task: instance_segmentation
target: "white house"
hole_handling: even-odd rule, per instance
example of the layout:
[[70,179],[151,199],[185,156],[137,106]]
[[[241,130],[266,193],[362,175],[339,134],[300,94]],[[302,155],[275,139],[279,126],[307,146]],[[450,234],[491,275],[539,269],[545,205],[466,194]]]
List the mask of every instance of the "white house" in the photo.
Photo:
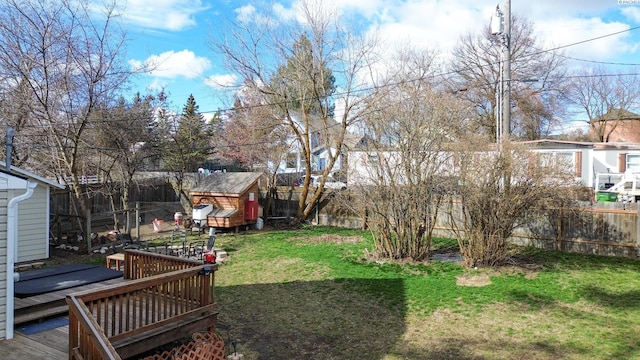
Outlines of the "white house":
[[[626,173],[638,174],[640,180],[640,143],[613,143],[583,142],[552,140],[537,140],[522,142],[551,166],[561,167],[563,171],[574,173],[575,180],[590,188],[595,188],[599,176],[611,175],[612,181]],[[348,178],[349,183],[356,184],[367,184],[371,182],[371,165],[381,161],[378,156],[393,158],[388,154],[368,151],[363,148],[349,151]],[[449,166],[453,166],[453,162],[449,162]],[[447,169],[442,169],[445,174]]]
[[610,176],[614,178],[619,177],[626,173],[638,174],[640,177],[640,143],[614,143],[561,141],[553,140],[537,140],[523,143],[530,145],[533,152],[547,154],[554,159],[563,159],[563,164],[575,170],[576,179],[589,188],[595,188],[598,181],[598,176]]
[[[340,124],[336,122],[327,124],[318,116],[309,114],[308,121],[311,151],[311,171],[321,171],[325,170],[329,163],[330,154],[337,157],[331,172],[340,170],[343,166],[343,149],[338,149],[334,146],[326,146],[333,143],[338,136],[340,128]],[[305,170],[301,145],[297,142],[295,137],[291,135],[291,141],[292,145],[289,152],[286,157],[278,166],[278,173],[297,173],[304,172]],[[299,127],[301,132],[305,133],[307,124],[300,120],[300,114],[295,112],[291,112],[291,118],[295,126]],[[346,134],[342,145],[346,145],[357,136],[350,134]]]
[[14,288],[14,268],[16,263],[49,258],[49,228],[50,188],[64,189],[64,186],[13,166],[8,172],[4,163],[0,162],[1,169],[0,174],[0,340],[13,338]]

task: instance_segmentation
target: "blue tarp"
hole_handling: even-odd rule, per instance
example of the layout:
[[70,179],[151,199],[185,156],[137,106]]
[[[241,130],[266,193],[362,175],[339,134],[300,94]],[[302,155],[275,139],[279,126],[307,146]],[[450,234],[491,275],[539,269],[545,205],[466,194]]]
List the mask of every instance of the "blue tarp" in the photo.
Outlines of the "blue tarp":
[[68,317],[59,317],[36,323],[31,323],[23,326],[16,330],[26,335],[30,335],[53,329],[59,327],[68,325]]

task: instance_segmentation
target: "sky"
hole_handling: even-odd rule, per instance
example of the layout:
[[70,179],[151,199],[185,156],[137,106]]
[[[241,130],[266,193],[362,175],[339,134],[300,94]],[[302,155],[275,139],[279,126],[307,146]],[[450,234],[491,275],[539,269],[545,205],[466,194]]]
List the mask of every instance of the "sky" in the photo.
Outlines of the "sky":
[[[235,0],[117,0],[123,10],[122,17],[131,41],[128,48],[127,58],[132,68],[150,61],[159,65],[157,69],[148,74],[138,76],[133,85],[134,92],[148,93],[163,88],[169,93],[172,105],[178,112],[186,102],[189,95],[193,94],[203,113],[209,115],[229,107],[228,92],[221,92],[221,85],[233,85],[240,80],[226,70],[221,58],[212,50],[210,43],[214,25],[236,19],[259,9],[256,1]],[[640,0],[511,0],[512,14],[523,15],[534,23],[537,37],[549,47],[564,47],[565,54],[573,59],[574,66],[607,66],[617,71],[631,68],[631,64],[640,64],[640,29],[633,29],[640,26]],[[341,13],[354,19],[361,33],[377,28],[387,44],[410,44],[420,48],[425,47],[446,55],[453,47],[461,36],[469,32],[476,33],[488,24],[497,6],[504,10],[505,0],[334,0]],[[270,6],[283,18],[290,18],[295,14],[295,1],[278,1],[262,2],[263,6]]]

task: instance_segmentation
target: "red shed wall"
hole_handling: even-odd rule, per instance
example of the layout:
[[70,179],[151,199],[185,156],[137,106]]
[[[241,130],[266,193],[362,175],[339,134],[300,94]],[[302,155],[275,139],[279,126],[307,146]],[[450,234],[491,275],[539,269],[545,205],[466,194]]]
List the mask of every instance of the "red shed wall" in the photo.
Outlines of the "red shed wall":
[[193,194],[192,199],[192,204],[194,207],[201,204],[212,204],[215,209],[235,209],[237,210],[235,214],[228,218],[218,218],[210,216],[207,220],[207,226],[226,228],[241,226],[246,225],[253,224],[257,221],[249,221],[244,219],[245,202],[249,199],[249,194],[254,193],[255,199],[257,202],[259,189],[257,181],[248,190],[241,194],[231,194],[227,195],[200,193]]

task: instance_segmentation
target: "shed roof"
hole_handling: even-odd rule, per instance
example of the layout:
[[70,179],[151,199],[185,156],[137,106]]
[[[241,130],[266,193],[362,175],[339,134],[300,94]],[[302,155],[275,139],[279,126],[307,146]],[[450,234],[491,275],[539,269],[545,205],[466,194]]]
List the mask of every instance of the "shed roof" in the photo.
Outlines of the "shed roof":
[[248,190],[259,178],[263,174],[256,172],[228,172],[224,173],[214,173],[202,176],[198,181],[195,187],[191,189],[190,193],[209,193],[232,194],[242,194]]

